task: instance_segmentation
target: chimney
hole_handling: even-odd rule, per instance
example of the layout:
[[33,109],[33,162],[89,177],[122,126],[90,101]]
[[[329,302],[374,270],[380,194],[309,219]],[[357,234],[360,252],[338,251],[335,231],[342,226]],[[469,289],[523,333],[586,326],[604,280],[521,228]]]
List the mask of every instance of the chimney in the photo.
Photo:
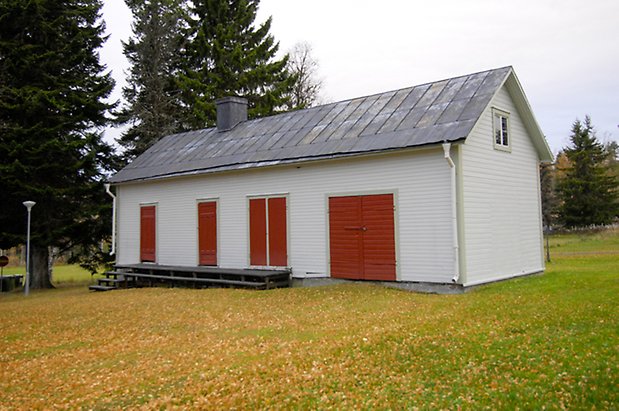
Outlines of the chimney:
[[233,96],[228,96],[216,100],[217,123],[216,121],[218,132],[227,131],[233,129],[238,124],[247,120],[247,116],[248,100],[245,98]]

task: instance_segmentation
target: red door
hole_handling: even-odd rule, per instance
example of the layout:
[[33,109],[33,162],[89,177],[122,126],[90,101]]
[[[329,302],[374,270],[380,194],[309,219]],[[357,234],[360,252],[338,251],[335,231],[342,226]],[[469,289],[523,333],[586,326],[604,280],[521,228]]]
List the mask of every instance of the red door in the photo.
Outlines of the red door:
[[140,209],[140,260],[144,262],[155,262],[156,258],[156,206],[142,206]]
[[286,197],[284,197],[250,199],[249,205],[250,207],[250,264],[258,266],[287,266],[287,234],[286,201]]
[[329,199],[330,250],[331,256],[331,274],[333,277],[350,279],[359,279],[363,271],[363,241],[362,232],[363,226],[361,222],[362,214],[360,197],[334,197]]
[[217,203],[213,201],[209,202],[200,202],[198,205],[198,219],[199,265],[217,265]]
[[268,198],[268,233],[269,255],[269,266],[287,266],[287,235],[286,212],[286,198],[281,197],[277,198]]
[[396,271],[393,194],[376,195],[341,197],[333,197],[329,199],[330,247],[331,271],[332,277],[339,278],[392,281],[396,280]]
[[258,266],[267,266],[267,244],[266,205],[266,199],[261,198],[259,199],[250,199],[250,264]]

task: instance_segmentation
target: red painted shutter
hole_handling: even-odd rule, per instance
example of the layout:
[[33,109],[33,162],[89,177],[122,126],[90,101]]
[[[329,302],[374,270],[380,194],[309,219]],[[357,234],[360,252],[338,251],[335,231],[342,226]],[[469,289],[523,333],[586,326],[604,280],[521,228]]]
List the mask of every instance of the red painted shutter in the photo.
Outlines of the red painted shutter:
[[202,202],[198,204],[198,225],[199,247],[199,265],[217,265],[217,203],[213,201],[211,202]]
[[369,280],[394,281],[396,280],[394,222],[393,195],[389,194],[385,195],[371,195],[361,197],[363,214],[362,217],[364,229],[363,234],[363,244],[364,254],[363,267],[364,279]]
[[329,199],[330,254],[331,276],[337,278],[394,281],[396,277],[393,194],[381,195],[356,196],[342,197],[333,197]]
[[361,213],[361,202],[359,197],[354,196],[352,197],[335,197],[329,198],[330,255],[331,276],[336,278],[355,279],[362,278],[363,245],[362,236]]
[[267,228],[266,221],[266,200],[263,198],[259,199],[250,199],[249,206],[250,210],[250,264],[263,266],[267,265],[267,247],[266,232]]
[[140,260],[144,262],[155,262],[156,256],[156,206],[142,206],[140,210]]
[[287,237],[286,214],[286,197],[268,198],[268,232],[269,254],[269,266],[287,266]]

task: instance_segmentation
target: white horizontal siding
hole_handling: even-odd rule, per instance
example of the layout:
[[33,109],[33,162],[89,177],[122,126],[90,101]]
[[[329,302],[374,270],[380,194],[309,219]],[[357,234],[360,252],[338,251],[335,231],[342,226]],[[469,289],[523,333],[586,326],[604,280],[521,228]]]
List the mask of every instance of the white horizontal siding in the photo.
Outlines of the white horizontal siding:
[[328,236],[327,199],[330,194],[360,194],[384,192],[395,192],[396,212],[396,244],[398,257],[398,279],[408,281],[448,282],[453,273],[453,254],[450,215],[449,169],[439,149],[322,162],[257,170],[250,170],[171,179],[154,182],[122,185],[119,190],[118,264],[139,263],[139,204],[144,203],[157,203],[157,263],[189,266],[198,264],[197,243],[197,199],[218,198],[219,236],[218,262],[220,267],[245,267],[249,266],[247,195],[284,194],[288,195],[289,235],[289,263],[296,276],[308,273],[328,274]]
[[[540,201],[538,179],[538,156],[507,90],[503,87],[497,94],[462,148],[464,234],[466,255],[466,284],[485,282],[543,270],[542,243],[540,227]],[[511,138],[511,153],[493,149],[492,107],[509,112],[509,123]]]

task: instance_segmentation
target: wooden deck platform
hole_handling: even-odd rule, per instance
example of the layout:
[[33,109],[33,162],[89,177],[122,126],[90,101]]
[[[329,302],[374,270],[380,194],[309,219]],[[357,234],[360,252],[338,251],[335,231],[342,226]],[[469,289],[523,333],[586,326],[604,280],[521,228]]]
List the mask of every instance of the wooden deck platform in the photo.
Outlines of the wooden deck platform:
[[290,286],[290,273],[290,269],[280,270],[242,269],[196,266],[190,267],[173,265],[141,264],[116,265],[114,271],[105,272],[106,278],[99,279],[97,285],[89,286],[92,291],[106,291],[120,288],[147,287],[163,285],[197,288],[216,287],[224,287],[245,288],[263,290]]

